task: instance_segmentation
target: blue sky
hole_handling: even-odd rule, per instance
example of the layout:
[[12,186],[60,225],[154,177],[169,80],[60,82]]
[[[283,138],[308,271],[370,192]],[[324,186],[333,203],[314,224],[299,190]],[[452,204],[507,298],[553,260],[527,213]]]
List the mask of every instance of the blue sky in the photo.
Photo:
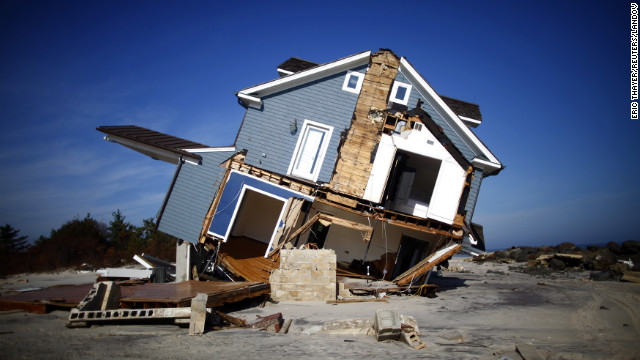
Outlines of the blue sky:
[[366,50],[389,48],[408,59],[438,93],[479,104],[485,121],[475,132],[506,166],[501,175],[484,180],[474,220],[484,225],[489,248],[564,242],[589,243],[638,239],[639,169],[639,120],[630,120],[629,80],[630,54],[629,2],[515,2],[511,1],[321,2],[310,3],[266,1],[237,3],[208,1],[55,1],[4,1],[0,6],[0,162],[0,224],[9,223],[33,240],[77,216],[91,215],[106,222],[117,208],[134,224],[157,214],[174,172],[174,165],[154,160],[123,147],[103,140],[97,126],[134,124],[210,145],[232,145],[244,113],[233,92],[277,77],[276,66],[292,55],[322,63]]

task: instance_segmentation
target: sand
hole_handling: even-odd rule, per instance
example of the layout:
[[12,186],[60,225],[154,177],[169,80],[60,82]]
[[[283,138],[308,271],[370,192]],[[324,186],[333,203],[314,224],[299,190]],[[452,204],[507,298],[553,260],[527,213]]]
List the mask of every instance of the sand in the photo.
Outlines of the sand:
[[[76,329],[65,328],[68,312],[56,311],[44,316],[16,311],[0,312],[0,357],[8,359],[42,359],[135,358],[147,359],[312,358],[349,359],[353,358],[514,359],[522,359],[515,351],[516,346],[548,359],[627,359],[640,358],[640,284],[633,283],[588,281],[589,272],[560,273],[554,276],[536,277],[508,270],[507,265],[465,263],[461,257],[451,260],[453,266],[463,267],[467,272],[445,271],[442,278],[433,279],[441,288],[436,298],[412,296],[391,296],[388,303],[373,302],[330,305],[323,302],[292,302],[268,303],[263,308],[246,304],[227,309],[231,315],[251,320],[280,311],[285,319],[295,319],[288,334],[277,334],[258,330],[240,329],[209,331],[202,336],[188,336],[188,329],[172,325],[107,325]],[[415,350],[400,341],[377,342],[373,336],[354,335],[352,331],[323,332],[323,324],[332,321],[373,318],[377,309],[394,309],[417,320],[426,349]],[[1,290],[46,284],[45,278],[54,283],[77,283],[93,275],[66,272],[58,274],[27,274],[18,279],[28,278],[30,282],[15,282],[16,278],[5,279],[0,284]]]

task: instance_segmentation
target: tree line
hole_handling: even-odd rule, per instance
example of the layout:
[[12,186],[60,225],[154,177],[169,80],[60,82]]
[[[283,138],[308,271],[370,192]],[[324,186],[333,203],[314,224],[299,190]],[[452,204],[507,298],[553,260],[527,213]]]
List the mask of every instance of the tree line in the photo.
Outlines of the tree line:
[[19,231],[8,224],[0,227],[0,276],[14,273],[51,271],[59,269],[86,267],[117,267],[133,261],[133,254],[147,253],[171,262],[175,257],[175,238],[155,230],[154,218],[144,219],[141,226],[135,226],[128,222],[123,214],[118,210],[112,213],[112,218],[108,225],[93,218],[88,214],[83,218],[75,218],[67,222],[57,229],[52,229],[49,237],[41,236],[31,244],[27,241],[27,236],[20,236]]

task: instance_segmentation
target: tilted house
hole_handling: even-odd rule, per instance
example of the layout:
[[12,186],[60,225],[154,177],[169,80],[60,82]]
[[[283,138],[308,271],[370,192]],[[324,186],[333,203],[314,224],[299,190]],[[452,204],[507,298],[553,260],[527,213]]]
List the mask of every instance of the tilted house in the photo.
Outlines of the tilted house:
[[[246,111],[234,145],[225,147],[210,147],[137,127],[99,127],[109,139],[154,157],[179,164],[158,218],[158,230],[193,244],[219,242],[221,251],[234,246],[266,256],[289,242],[297,246],[308,243],[335,250],[338,262],[345,266],[374,262],[378,276],[388,279],[396,278],[429,255],[452,244],[480,244],[482,229],[471,223],[481,183],[485,177],[499,173],[503,166],[469,128],[479,126],[482,119],[477,105],[438,95],[405,58],[399,58],[389,50],[363,52],[322,65],[292,57],[277,68],[280,78],[238,91],[237,98]],[[196,260],[188,260],[189,252],[179,253],[178,263],[192,265]]]

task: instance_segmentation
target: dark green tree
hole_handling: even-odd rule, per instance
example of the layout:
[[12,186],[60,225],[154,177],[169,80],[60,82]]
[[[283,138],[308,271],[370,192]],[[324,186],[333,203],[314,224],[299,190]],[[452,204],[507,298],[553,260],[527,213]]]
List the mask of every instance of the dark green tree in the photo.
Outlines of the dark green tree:
[[18,236],[20,230],[14,229],[11,225],[7,224],[0,227],[0,252],[4,254],[11,254],[22,253],[27,250],[29,246],[26,240],[28,236]]

